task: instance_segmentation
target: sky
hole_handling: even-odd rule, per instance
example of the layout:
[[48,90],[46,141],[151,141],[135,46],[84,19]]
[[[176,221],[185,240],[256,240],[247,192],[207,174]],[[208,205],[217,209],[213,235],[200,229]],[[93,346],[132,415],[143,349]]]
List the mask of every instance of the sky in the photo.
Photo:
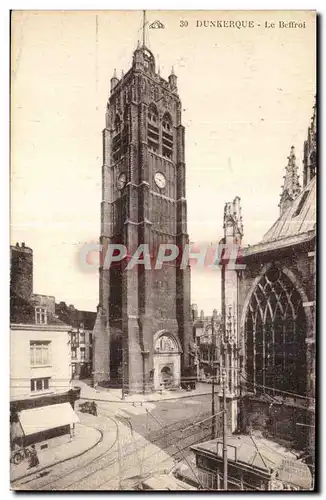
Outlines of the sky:
[[[244,244],[254,244],[260,240],[279,215],[278,203],[288,154],[292,145],[296,146],[297,163],[302,174],[303,145],[312,113],[315,91],[315,18],[311,11],[272,12],[148,11],[148,24],[158,19],[166,26],[161,30],[146,30],[146,43],[153,53],[162,76],[167,79],[173,65],[178,81],[178,88],[183,110],[183,123],[186,129],[186,193],[188,204],[188,231],[191,241],[197,244],[217,243],[223,235],[223,205],[240,195],[244,228]],[[105,123],[105,109],[114,67],[119,75],[130,68],[133,52],[141,35],[142,15],[139,11],[15,11],[12,18],[11,85],[11,244],[24,241],[34,251],[34,292],[51,295],[80,309],[95,310],[98,303],[98,273],[82,268],[79,262],[80,251],[85,244],[98,242],[100,231],[102,133]],[[215,308],[220,311],[220,271],[192,268],[191,300],[208,314]],[[197,20],[254,20],[255,28],[213,28],[197,27]],[[279,28],[279,21],[305,21],[305,28]],[[265,23],[275,23],[275,28],[265,28]],[[180,28],[180,21],[187,21],[188,25]]]

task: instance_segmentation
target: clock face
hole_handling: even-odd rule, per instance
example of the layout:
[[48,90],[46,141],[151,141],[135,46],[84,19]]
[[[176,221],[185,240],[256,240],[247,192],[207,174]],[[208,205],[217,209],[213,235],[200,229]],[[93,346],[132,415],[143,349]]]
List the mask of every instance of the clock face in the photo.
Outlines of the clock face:
[[119,190],[123,189],[126,183],[126,175],[125,173],[121,173],[118,178],[117,181],[117,186]]
[[157,172],[155,175],[154,179],[157,186],[161,189],[163,189],[164,188],[166,184],[166,180],[164,176],[161,172]]

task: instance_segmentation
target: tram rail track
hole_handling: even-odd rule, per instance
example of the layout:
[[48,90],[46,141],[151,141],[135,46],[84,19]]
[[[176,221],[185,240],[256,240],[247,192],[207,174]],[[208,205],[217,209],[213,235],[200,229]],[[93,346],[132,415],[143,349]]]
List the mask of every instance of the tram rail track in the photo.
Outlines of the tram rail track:
[[[193,417],[169,424],[156,431],[152,431],[143,437],[149,441],[139,447],[137,443],[141,440],[135,438],[133,425],[128,418],[120,414],[114,416],[110,416],[104,412],[100,414],[113,421],[116,427],[116,435],[113,443],[99,455],[85,464],[71,469],[65,473],[57,475],[47,482],[41,484],[40,486],[33,488],[34,491],[45,490],[51,491],[56,490],[62,491],[68,489],[73,485],[81,481],[76,479],[62,488],[56,487],[55,483],[66,477],[68,477],[78,471],[85,470],[91,465],[109,459],[109,462],[105,463],[100,467],[83,476],[82,480],[95,475],[100,472],[111,467],[116,462],[118,453],[114,449],[117,444],[119,445],[120,433],[118,420],[129,427],[133,444],[128,443],[124,448],[120,460],[125,459],[136,453],[141,471],[141,460],[138,453],[152,444],[156,444],[160,448],[147,458],[153,457],[160,452],[171,448],[177,438],[173,437],[177,432],[182,433],[182,429],[191,421],[193,421]],[[200,433],[201,435],[198,440],[193,440],[185,446],[174,452],[170,451],[169,456],[174,457],[194,444],[209,436],[209,434],[203,435],[201,430],[187,435],[179,436],[179,440],[183,441]],[[98,486],[108,483],[115,477],[111,476],[104,482],[99,484]],[[48,488],[50,485],[55,485],[52,488]],[[177,427],[173,429],[170,428]]]
[[[178,449],[169,455],[172,457],[176,457],[189,448],[191,445],[201,441],[204,438],[204,439],[211,434],[208,434],[204,437],[201,431],[198,431],[183,437],[183,441],[184,440],[200,433],[202,435],[197,439],[192,441],[182,448]],[[116,460],[116,456],[112,461],[104,465],[95,471],[91,472],[82,478],[83,480],[105,470],[110,468]],[[174,446],[173,442],[169,442],[166,446],[161,447],[153,453],[147,457],[147,460],[154,457],[161,452],[172,446]],[[111,475],[102,482],[97,484],[97,489],[101,488],[102,486],[111,482],[116,476],[115,474]],[[176,433],[182,430],[179,428],[173,431],[169,431],[155,440],[156,442],[160,439],[163,439]],[[129,453],[124,453],[117,459],[122,460],[128,458],[136,452],[133,450]],[[78,483],[78,480],[74,481],[59,490],[64,491],[70,489],[73,485]],[[138,451],[143,450],[152,444],[156,444],[152,441],[149,441],[139,448],[138,447]],[[119,415],[118,417],[127,421],[128,428],[132,428],[132,424],[128,420],[126,417]],[[154,471],[156,464],[153,468],[146,472],[146,474]],[[121,478],[121,482],[130,479],[127,477],[123,477],[125,478]],[[176,424],[176,422],[165,427],[170,427]],[[175,441],[177,439],[172,437],[172,441]],[[167,429],[163,428],[162,431]]]
[[[111,417],[106,415],[106,418],[110,419],[115,424],[117,431],[115,438],[112,444],[99,455],[88,462],[84,465],[76,467],[69,469],[66,473],[60,474],[54,477],[51,477],[51,480],[47,482],[42,484],[41,487],[36,487],[32,489],[37,491],[41,490],[45,487],[53,483],[57,480],[61,479],[68,476],[73,473],[89,466],[90,465],[99,461],[103,458],[113,449],[117,442],[118,436],[118,426],[116,421]],[[51,465],[43,470],[42,473],[53,467]],[[72,460],[76,457],[72,457],[67,460],[67,462]],[[24,484],[26,483],[21,483]]]

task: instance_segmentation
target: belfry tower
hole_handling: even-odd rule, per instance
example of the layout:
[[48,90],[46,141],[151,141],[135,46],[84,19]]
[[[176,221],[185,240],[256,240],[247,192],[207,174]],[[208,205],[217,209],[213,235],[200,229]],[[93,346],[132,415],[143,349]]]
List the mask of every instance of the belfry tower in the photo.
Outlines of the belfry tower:
[[[133,55],[132,68],[118,80],[115,71],[111,81],[111,90],[106,109],[106,124],[103,133],[102,199],[101,206],[101,233],[100,242],[105,252],[109,245],[123,244],[127,249],[128,257],[107,267],[102,259],[100,270],[100,296],[97,321],[95,329],[94,372],[96,383],[115,381],[122,384],[124,393],[145,392],[165,386],[171,387],[181,385],[181,374],[191,372],[189,351],[192,333],[190,315],[190,268],[180,269],[176,261],[164,263],[161,269],[154,269],[157,252],[160,244],[174,244],[182,251],[188,241],[185,184],[185,130],[181,122],[181,102],[178,95],[177,78],[173,70],[166,81],[156,71],[154,56],[146,46],[139,44]],[[140,245],[148,245],[152,261],[150,270],[140,263],[127,270],[128,258],[134,254]]]

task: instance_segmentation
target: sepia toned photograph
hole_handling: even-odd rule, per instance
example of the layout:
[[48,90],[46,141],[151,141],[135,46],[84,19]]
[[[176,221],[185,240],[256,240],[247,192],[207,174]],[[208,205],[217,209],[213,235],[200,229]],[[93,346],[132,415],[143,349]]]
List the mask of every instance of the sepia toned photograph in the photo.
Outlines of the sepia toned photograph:
[[314,491],[316,487],[316,337],[317,71],[317,13],[312,10],[221,11],[199,10],[12,10],[10,24],[10,489],[17,491],[235,491]]

